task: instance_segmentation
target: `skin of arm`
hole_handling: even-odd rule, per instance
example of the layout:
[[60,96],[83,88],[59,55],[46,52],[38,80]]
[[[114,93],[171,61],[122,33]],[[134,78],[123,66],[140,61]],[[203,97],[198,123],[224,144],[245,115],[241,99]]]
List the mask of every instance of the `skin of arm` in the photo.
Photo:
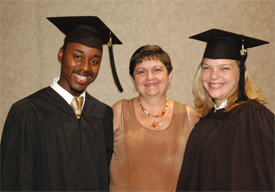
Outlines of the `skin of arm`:
[[188,105],[186,105],[188,120],[188,122],[190,130],[192,130],[197,122],[199,121],[199,119],[197,111],[192,107]]
[[114,115],[113,120],[114,134],[119,125],[121,120],[121,113],[122,105],[122,101],[119,101],[112,106],[112,107]]

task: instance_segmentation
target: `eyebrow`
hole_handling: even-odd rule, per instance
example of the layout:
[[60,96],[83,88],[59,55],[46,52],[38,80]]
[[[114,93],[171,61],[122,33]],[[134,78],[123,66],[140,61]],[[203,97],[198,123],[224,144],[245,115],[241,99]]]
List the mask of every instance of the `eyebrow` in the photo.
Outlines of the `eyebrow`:
[[101,59],[102,58],[98,55],[94,55],[94,57],[99,58]]
[[146,68],[143,67],[139,67],[141,68],[135,68],[135,70],[141,70]]
[[[230,63],[222,63],[217,65],[228,65],[232,66],[232,64]],[[212,65],[204,62],[202,63],[200,64],[202,65]]]
[[83,51],[78,49],[73,49],[76,51],[81,53],[85,53]]
[[156,65],[152,68],[161,67],[163,68],[165,66],[160,65]]
[[[84,51],[77,49],[73,49],[76,51],[80,53],[84,53]],[[96,54],[95,56],[94,54],[94,57],[101,58],[101,56],[100,56]]]

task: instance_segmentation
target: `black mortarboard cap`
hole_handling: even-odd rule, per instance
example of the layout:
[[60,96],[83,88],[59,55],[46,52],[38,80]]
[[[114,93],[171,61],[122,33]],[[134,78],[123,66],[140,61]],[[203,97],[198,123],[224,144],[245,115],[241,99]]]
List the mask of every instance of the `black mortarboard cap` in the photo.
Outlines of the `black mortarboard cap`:
[[102,44],[107,44],[109,49],[110,59],[111,66],[114,79],[117,86],[120,92],[124,91],[123,90],[118,78],[115,67],[114,59],[113,55],[112,44],[123,44],[112,32],[98,17],[94,16],[73,16],[71,17],[52,17],[46,18],[51,22],[60,30],[66,35],[64,42],[64,44],[71,42],[79,43],[84,45],[90,47],[98,49],[102,51]]
[[221,30],[217,29],[211,29],[209,30],[204,32],[190,37],[189,38],[207,42],[207,44],[203,58],[218,59],[231,59],[240,61],[240,51],[242,48],[242,42],[244,39],[244,49],[259,46],[265,44],[269,43],[268,42],[261,40],[241,35],[234,33]]
[[239,92],[239,96],[237,102],[247,100],[247,97],[245,93],[244,82],[245,84],[244,75],[245,68],[244,63],[247,56],[247,48],[250,48],[258,46],[269,43],[269,42],[250,37],[230,32],[217,29],[212,29],[190,37],[189,38],[207,42],[206,48],[204,53],[203,58],[216,59],[230,59],[240,61],[240,69]]

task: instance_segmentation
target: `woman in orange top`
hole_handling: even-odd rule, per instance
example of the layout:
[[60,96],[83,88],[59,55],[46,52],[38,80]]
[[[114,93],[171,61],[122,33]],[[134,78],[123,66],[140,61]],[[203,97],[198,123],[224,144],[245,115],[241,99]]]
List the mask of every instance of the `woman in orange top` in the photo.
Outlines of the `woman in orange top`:
[[110,191],[175,191],[179,173],[187,139],[194,125],[198,120],[195,112],[193,108],[173,100],[167,98],[167,91],[170,87],[173,71],[169,55],[158,46],[154,45],[147,45],[139,48],[133,55],[130,61],[130,76],[135,88],[138,93],[137,97],[127,100],[122,100],[118,102],[113,106],[114,116],[114,151],[111,163],[110,174],[111,178]]

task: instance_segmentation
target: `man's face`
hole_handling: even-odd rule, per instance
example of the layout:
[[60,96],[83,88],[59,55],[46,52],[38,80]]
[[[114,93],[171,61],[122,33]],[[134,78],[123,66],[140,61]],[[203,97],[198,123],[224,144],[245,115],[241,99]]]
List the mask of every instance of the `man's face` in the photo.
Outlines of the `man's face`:
[[94,81],[99,71],[102,56],[102,52],[100,50],[93,48],[77,43],[67,43],[65,50],[61,47],[58,54],[58,59],[61,64],[61,72],[60,79],[58,83],[62,87],[74,96],[79,96],[87,87],[90,83]]

